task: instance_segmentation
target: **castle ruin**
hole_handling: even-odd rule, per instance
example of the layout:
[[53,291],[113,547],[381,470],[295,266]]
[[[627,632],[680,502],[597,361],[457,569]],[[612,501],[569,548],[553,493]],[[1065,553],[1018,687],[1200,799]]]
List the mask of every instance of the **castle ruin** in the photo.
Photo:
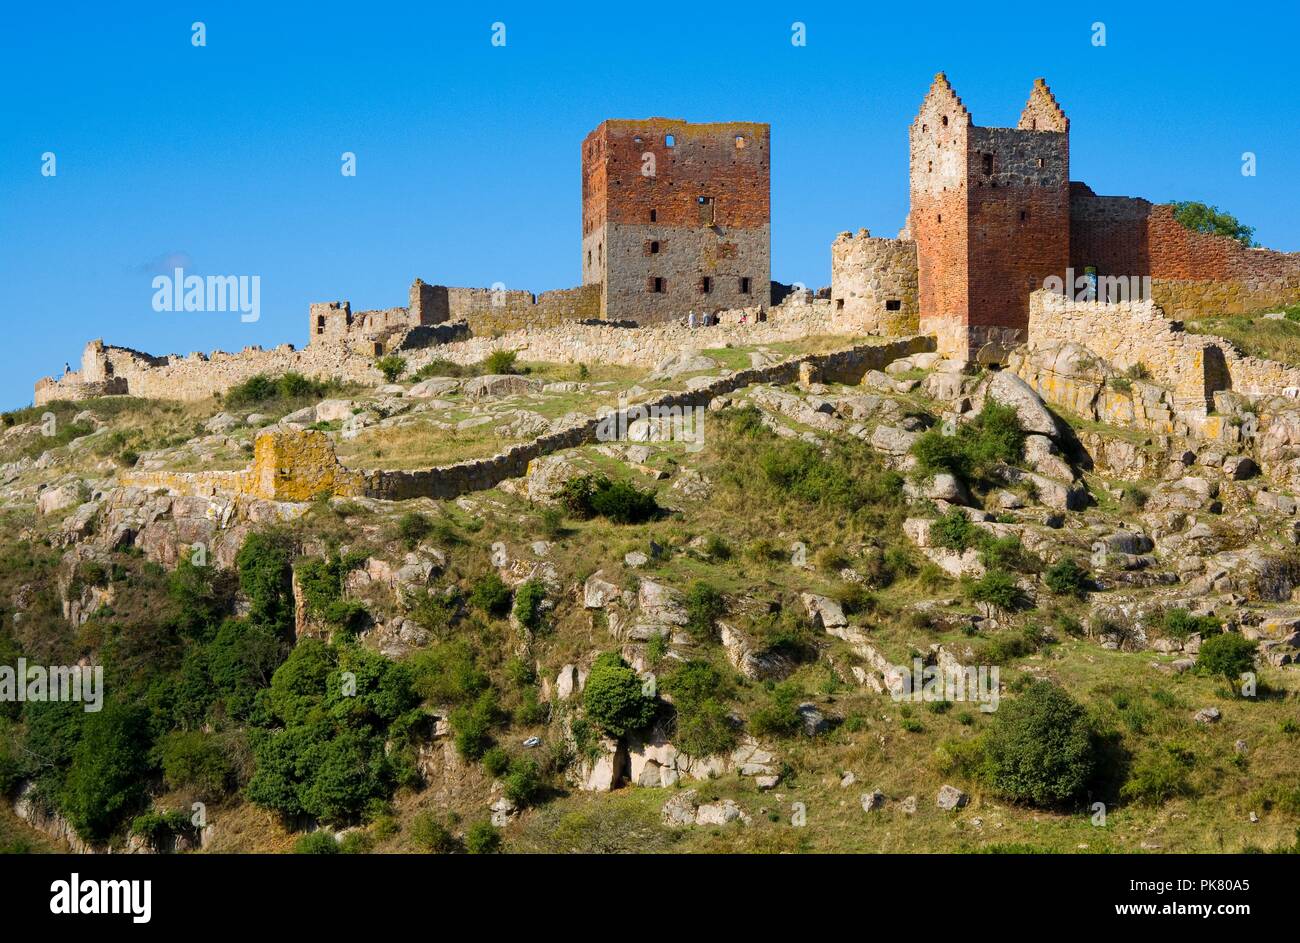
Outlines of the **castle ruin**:
[[[1058,292],[1072,299],[1082,278],[1100,305],[1071,310],[1121,323],[1131,309],[1104,302],[1148,300],[1172,318],[1255,311],[1300,300],[1300,254],[1245,247],[1229,237],[1190,231],[1176,220],[1173,207],[1136,198],[1099,196],[1084,183],[1070,180],[1069,119],[1044,80],[1036,79],[1015,128],[978,127],[945,75],[937,74],[909,130],[910,212],[897,239],[841,233],[831,245],[832,279],[826,330],[840,334],[933,335],[942,354],[966,361],[1005,362],[1011,349],[1029,340],[1031,295],[1058,282]],[[93,340],[84,351],[81,369],[36,383],[35,403],[118,394],[194,399],[219,393],[255,374],[290,371],[374,383],[375,357],[548,330],[583,322],[636,327],[684,321],[689,312],[721,314],[724,324],[765,318],[779,291],[770,274],[770,127],[753,122],[691,123],[679,119],[604,120],[581,143],[582,213],[582,285],[538,294],[504,287],[462,288],[413,281],[406,306],[354,312],[348,300],[310,304],[307,347],[159,357]],[[812,292],[786,297],[782,309],[812,303]],[[1136,282],[1145,289],[1143,299],[1109,289]]]

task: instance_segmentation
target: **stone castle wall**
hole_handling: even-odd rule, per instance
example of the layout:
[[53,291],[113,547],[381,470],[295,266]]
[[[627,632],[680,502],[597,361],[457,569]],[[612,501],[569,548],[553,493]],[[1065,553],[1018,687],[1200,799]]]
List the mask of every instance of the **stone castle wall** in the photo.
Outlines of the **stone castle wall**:
[[872,334],[902,335],[917,332],[919,323],[916,244],[908,240],[875,238],[864,228],[855,236],[848,232],[840,233],[832,245],[832,272],[831,299],[835,317],[842,320],[854,330]]
[[1071,188],[1070,213],[1070,264],[1079,275],[1090,265],[1102,276],[1151,277],[1151,298],[1173,318],[1186,319],[1208,315],[1246,313],[1300,301],[1300,254],[1248,248],[1230,237],[1190,231],[1175,219],[1173,206],[1137,198],[1101,196],[1077,181]]
[[1157,382],[1171,389],[1182,405],[1206,407],[1220,389],[1256,396],[1277,396],[1286,388],[1300,387],[1300,369],[1243,355],[1226,340],[1209,335],[1187,334],[1179,321],[1169,319],[1159,305],[1150,300],[1119,302],[1075,301],[1053,292],[1038,290],[1030,298],[1029,341],[1031,348],[1076,343],[1122,370],[1142,365]]

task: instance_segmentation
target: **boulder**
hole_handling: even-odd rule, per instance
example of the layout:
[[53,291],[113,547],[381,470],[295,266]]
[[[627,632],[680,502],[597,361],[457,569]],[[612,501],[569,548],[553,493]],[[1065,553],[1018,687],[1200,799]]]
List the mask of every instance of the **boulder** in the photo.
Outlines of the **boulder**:
[[963,792],[955,787],[945,784],[940,789],[937,796],[936,804],[941,810],[952,811],[965,806],[970,798]]
[[1060,432],[1055,418],[1032,387],[1018,376],[1008,370],[1001,370],[994,373],[987,387],[987,395],[996,402],[1015,409],[1022,426],[1027,433],[1043,435],[1056,439]]
[[434,377],[415,384],[408,389],[405,394],[408,398],[431,399],[442,397],[457,389],[462,381],[451,377]]
[[352,400],[326,399],[316,404],[314,416],[316,422],[343,421],[353,416],[357,405]]
[[584,584],[584,607],[591,609],[602,609],[609,603],[616,600],[620,594],[620,590],[617,585],[604,579],[603,571],[597,571],[588,578]]
[[540,392],[543,386],[542,381],[511,374],[491,374],[473,378],[463,383],[463,391],[466,398],[472,400],[479,400],[528,393]]
[[809,619],[815,627],[825,629],[841,627],[848,624],[841,607],[839,603],[824,596],[805,592],[801,597]]
[[860,799],[862,809],[866,812],[871,812],[880,810],[884,806],[885,800],[885,796],[881,790],[876,789],[871,792],[861,794]]
[[802,731],[807,736],[815,736],[830,730],[830,723],[824,714],[811,703],[802,703],[795,709],[802,719]]
[[37,500],[37,509],[40,514],[47,515],[82,503],[82,484],[78,482],[71,482],[47,488],[39,493]]

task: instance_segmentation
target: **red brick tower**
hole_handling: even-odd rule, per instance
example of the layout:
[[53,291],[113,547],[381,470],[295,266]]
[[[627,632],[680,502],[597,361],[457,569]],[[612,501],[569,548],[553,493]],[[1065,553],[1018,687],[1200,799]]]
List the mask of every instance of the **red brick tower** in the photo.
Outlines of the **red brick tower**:
[[978,127],[942,72],[935,79],[910,129],[911,233],[917,244],[921,330],[937,334],[940,352],[966,360],[991,357],[1025,339],[1029,294],[1053,275],[1064,278],[1069,258],[1069,122],[1043,79],[1037,79],[1016,129]]
[[654,118],[642,120],[606,120],[589,134],[582,144],[583,213],[583,284],[602,283],[602,311],[606,317],[652,323],[700,312],[765,304],[770,301],[770,214],[769,125],[743,122],[695,124],[673,119]]

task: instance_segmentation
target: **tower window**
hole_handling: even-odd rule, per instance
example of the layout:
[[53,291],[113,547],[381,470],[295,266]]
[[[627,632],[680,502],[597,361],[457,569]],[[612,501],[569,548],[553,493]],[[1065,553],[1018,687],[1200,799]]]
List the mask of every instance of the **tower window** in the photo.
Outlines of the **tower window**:
[[698,283],[698,291],[703,294],[707,294],[711,292],[712,285],[711,278],[707,276],[702,276]]
[[1045,166],[1044,158],[1040,157],[1036,161],[1036,166],[1041,169]]
[[1021,210],[1019,214],[1020,221],[1026,221],[1028,214],[1026,210]]
[[646,241],[645,248],[646,254],[649,255],[659,254],[661,247],[661,243],[657,240]]
[[739,291],[743,294],[749,294],[751,291],[751,281],[749,277],[740,277],[739,282]]
[[946,127],[948,124],[948,118],[945,114],[945,116],[942,116],[942,125]]
[[712,197],[708,196],[699,196],[697,200],[698,219],[700,225],[710,226],[714,224],[714,201]]
[[661,277],[650,277],[647,281],[647,292],[659,294],[666,292],[666,285],[665,280]]
[[983,154],[983,173],[986,175],[991,175],[994,170],[994,156],[991,154]]
[[844,298],[836,299],[835,305],[837,311],[842,311],[844,307]]
[[888,311],[897,311],[901,310],[901,301],[897,299],[887,299],[885,305],[885,309]]
[[675,136],[672,134],[667,134],[665,137],[665,145],[670,148],[675,147]]
[[649,219],[651,223],[657,222],[657,212],[654,208],[649,211]]
[[317,317],[317,334],[323,334],[326,326],[326,317],[322,315]]

